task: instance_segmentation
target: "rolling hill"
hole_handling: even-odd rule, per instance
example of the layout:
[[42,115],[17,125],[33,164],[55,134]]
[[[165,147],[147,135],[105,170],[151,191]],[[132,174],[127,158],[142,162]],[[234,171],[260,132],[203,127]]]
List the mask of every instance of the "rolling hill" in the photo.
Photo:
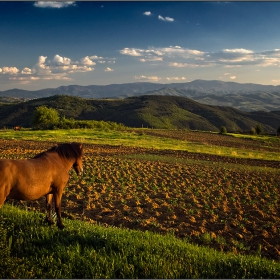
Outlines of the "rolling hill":
[[280,111],[268,112],[245,112],[230,107],[214,106],[199,103],[188,98],[177,96],[170,96],[146,95],[121,99],[87,99],[64,95],[56,95],[50,97],[31,100],[24,103],[4,105],[0,106],[0,127],[11,127],[18,125],[25,127],[30,127],[33,114],[36,107],[43,105],[54,108],[63,116],[80,120],[101,120],[122,123],[127,126],[134,127],[173,128],[212,131],[219,131],[222,126],[226,126],[228,131],[241,131],[248,130],[260,123],[265,131],[274,133],[280,124]]
[[185,83],[172,83],[168,84],[150,83],[141,82],[139,83],[114,84],[108,85],[97,85],[81,86],[77,85],[63,86],[56,88],[50,88],[34,91],[30,91],[15,89],[0,92],[0,96],[23,98],[27,98],[31,99],[47,97],[60,94],[73,96],[77,96],[85,98],[124,98],[143,95],[157,95],[178,96],[190,98],[201,103],[218,106],[228,106],[245,111],[265,111],[280,110],[280,86],[253,84],[243,84],[232,82],[197,80],[194,81]]

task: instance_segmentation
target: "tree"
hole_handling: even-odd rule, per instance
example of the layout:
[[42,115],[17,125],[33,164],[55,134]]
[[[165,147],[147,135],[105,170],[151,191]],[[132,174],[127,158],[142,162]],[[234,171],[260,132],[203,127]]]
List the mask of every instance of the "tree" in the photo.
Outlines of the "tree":
[[222,134],[226,134],[227,132],[227,128],[224,126],[222,126],[220,130],[221,135]]
[[251,132],[250,130],[251,134],[255,135],[256,133],[256,129],[253,127],[251,127]]
[[257,134],[261,134],[262,132],[262,128],[260,124],[259,123],[256,127],[256,132]]
[[32,123],[32,127],[36,129],[52,129],[58,124],[60,119],[59,114],[56,109],[45,107],[47,106],[38,106],[40,107],[36,107],[35,111],[34,111]]

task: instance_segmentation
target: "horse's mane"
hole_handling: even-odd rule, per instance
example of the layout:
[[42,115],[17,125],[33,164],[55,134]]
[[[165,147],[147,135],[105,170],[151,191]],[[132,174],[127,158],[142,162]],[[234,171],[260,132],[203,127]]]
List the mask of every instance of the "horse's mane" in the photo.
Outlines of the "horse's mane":
[[78,158],[82,156],[82,147],[80,143],[78,143],[72,142],[74,143],[69,144],[71,143],[60,144],[57,146],[55,146],[46,151],[39,154],[34,157],[35,158],[41,157],[47,153],[54,152],[58,153],[60,157],[67,159]]

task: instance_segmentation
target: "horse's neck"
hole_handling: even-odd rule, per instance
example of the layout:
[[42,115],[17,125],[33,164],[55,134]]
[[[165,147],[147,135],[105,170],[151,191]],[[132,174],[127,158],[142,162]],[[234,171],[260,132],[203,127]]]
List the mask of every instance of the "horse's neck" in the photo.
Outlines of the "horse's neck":
[[[66,171],[68,172],[71,168],[73,165],[75,161],[75,159],[73,159],[73,160],[60,157],[57,152],[50,152],[52,153],[47,153],[37,159],[39,160],[40,159],[43,165],[44,164],[48,164],[60,166]],[[36,158],[35,159],[36,161]]]
[[58,153],[53,153],[53,158],[54,158],[56,162],[58,162],[62,163],[62,164],[67,171],[68,172],[71,168],[73,165],[75,161],[74,157],[73,159],[69,159],[61,157]]

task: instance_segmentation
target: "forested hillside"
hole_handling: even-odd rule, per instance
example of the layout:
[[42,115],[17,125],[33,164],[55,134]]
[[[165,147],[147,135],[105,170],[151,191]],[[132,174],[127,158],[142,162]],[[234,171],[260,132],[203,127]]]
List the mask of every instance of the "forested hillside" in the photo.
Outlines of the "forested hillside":
[[228,131],[240,131],[249,130],[259,124],[262,125],[263,130],[267,132],[272,132],[276,131],[280,124],[280,112],[244,112],[230,107],[214,106],[199,103],[187,98],[176,96],[163,96],[147,95],[122,99],[85,99],[78,97],[63,95],[57,95],[49,97],[31,100],[24,103],[4,105],[0,106],[0,127],[11,127],[18,125],[25,127],[31,127],[32,116],[36,107],[43,105],[56,109],[59,113],[61,117],[72,118],[79,120],[98,120],[111,121],[124,124],[125,126],[138,127],[170,128],[200,130],[211,131],[219,131],[221,126],[225,126]]

